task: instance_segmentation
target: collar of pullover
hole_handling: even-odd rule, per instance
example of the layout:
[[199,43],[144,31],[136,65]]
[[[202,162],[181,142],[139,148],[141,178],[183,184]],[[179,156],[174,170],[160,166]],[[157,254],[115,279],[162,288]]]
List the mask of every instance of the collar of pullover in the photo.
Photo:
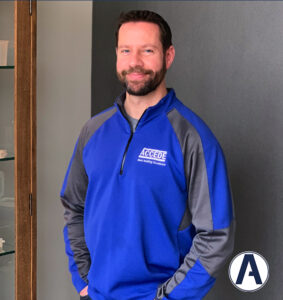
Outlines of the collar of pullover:
[[[168,87],[167,91],[168,91],[166,95],[155,105],[147,108],[142,115],[138,123],[137,128],[143,125],[152,119],[159,116],[164,112],[165,112],[169,111],[172,104],[173,100],[175,97],[175,93],[174,89]],[[123,107],[126,96],[126,92],[125,90],[122,94],[117,97],[115,101],[115,105],[118,109],[118,111],[126,122],[128,122],[124,114],[124,110]]]

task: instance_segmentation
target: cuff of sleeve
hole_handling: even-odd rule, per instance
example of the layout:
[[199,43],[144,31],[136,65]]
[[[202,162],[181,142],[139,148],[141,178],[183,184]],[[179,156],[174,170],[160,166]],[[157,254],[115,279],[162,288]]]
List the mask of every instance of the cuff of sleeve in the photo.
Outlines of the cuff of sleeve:
[[78,293],[87,286],[87,283],[80,277],[78,273],[73,273],[72,276],[72,281],[75,288]]

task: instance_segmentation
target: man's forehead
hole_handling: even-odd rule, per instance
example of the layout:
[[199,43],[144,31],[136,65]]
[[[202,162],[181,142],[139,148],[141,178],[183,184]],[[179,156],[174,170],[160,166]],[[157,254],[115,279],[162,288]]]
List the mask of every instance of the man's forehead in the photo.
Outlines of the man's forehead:
[[126,33],[131,33],[131,32],[135,33],[139,32],[141,33],[143,32],[147,34],[151,34],[153,35],[157,33],[159,34],[159,27],[157,24],[149,22],[137,21],[139,22],[129,22],[122,24],[119,30],[119,34],[121,33],[125,34]]
[[160,32],[159,27],[157,24],[149,22],[139,21],[137,22],[129,22],[122,24],[122,25],[119,30],[118,39],[118,44],[124,44],[124,40],[130,39],[131,42],[136,41],[141,38],[145,38],[149,40],[148,45],[152,40],[151,44],[154,44],[157,40],[160,41]]
[[155,27],[157,30],[159,27],[156,23],[147,21],[128,21],[130,22],[126,22],[121,25],[120,30],[123,27],[151,27],[151,28]]

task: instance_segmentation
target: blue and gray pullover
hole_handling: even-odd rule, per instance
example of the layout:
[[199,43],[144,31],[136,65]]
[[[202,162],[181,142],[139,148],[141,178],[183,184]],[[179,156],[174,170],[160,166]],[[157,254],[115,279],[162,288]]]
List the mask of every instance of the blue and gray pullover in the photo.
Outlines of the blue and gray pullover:
[[156,104],[145,111],[133,132],[122,108],[125,97],[125,92],[117,98],[114,106],[91,118],[82,129],[74,150],[65,178],[61,192],[61,200],[65,209],[65,219],[64,236],[73,284],[79,293],[87,284],[90,297],[95,300],[195,300],[202,299],[212,287],[219,271],[233,251],[235,226],[233,208],[225,161],[221,147],[212,133],[203,121],[176,98],[174,90],[169,88],[167,95]]

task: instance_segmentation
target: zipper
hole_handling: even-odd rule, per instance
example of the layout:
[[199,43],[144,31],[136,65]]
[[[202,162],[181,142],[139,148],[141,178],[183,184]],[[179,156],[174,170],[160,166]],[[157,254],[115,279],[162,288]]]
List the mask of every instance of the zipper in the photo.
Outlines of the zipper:
[[131,129],[131,134],[126,146],[123,156],[123,157],[120,170],[120,175],[124,174],[123,173],[124,165],[128,149],[131,141],[133,137],[133,132]]
[[[123,173],[124,166],[127,153],[129,146],[133,137],[134,133],[132,129],[131,125],[128,120],[127,120],[131,128],[131,134],[126,146],[123,156],[123,157],[120,170],[120,175],[124,174]],[[147,110],[147,108],[143,113],[138,122],[136,126],[136,129],[138,125],[143,116]]]

